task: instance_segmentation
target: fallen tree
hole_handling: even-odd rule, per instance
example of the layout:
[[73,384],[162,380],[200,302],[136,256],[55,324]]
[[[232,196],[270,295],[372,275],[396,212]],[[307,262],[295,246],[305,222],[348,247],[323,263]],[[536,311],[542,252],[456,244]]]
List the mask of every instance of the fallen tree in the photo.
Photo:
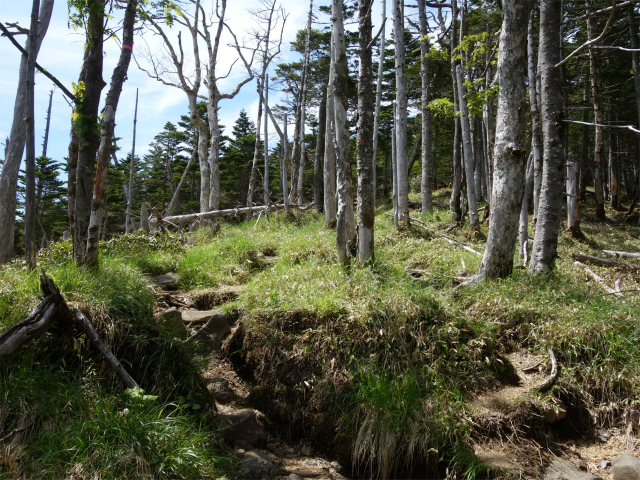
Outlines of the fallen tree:
[[571,254],[574,261],[600,266],[608,267],[619,268],[636,272],[640,272],[640,266],[625,263],[614,260],[605,259],[588,255],[582,254]]
[[[268,206],[260,206],[246,207],[218,210],[206,212],[182,215],[170,216],[164,217],[160,219],[162,223],[172,223],[176,224],[202,220],[206,219],[217,218],[228,216],[234,216],[261,213],[267,213],[271,211],[284,210],[284,204],[272,204]],[[306,205],[288,205],[292,208],[295,208],[302,211],[307,210],[313,206],[313,203]]]
[[68,306],[58,288],[47,274],[42,270],[40,283],[43,299],[28,316],[0,336],[0,358],[8,356],[15,352],[26,342],[35,339],[43,334],[55,324],[61,327],[62,332],[68,332],[75,328],[86,334],[94,347],[98,350],[105,360],[120,379],[126,388],[133,388],[139,386],[128,373],[113,354],[105,345],[87,318],[77,309]]

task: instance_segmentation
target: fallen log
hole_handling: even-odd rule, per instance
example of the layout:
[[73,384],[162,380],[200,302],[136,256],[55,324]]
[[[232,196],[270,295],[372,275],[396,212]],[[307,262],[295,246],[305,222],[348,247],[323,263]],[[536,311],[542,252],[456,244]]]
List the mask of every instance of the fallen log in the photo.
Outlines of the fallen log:
[[420,225],[428,231],[442,238],[446,241],[467,251],[475,254],[482,257],[483,254],[473,249],[467,245],[463,243],[457,241],[442,233],[437,231],[430,228],[423,222],[414,218],[410,218],[410,221],[416,223]]
[[577,254],[573,253],[572,257],[574,261],[591,264],[599,266],[619,268],[636,272],[640,272],[640,266],[633,265],[621,262],[614,260],[605,259],[588,255],[582,254]]
[[[162,222],[183,223],[199,220],[229,216],[233,216],[257,213],[262,213],[266,211],[284,210],[284,205],[272,205],[268,207],[262,206],[235,208],[233,209],[226,209],[200,213],[181,215],[166,217],[162,218]],[[290,205],[290,207],[294,207],[294,205]]]
[[605,291],[609,294],[618,296],[622,296],[620,292],[610,288],[603,279],[590,269],[584,264],[578,261],[574,261],[574,264],[579,266],[584,269],[588,276],[593,280],[600,284]]
[[625,258],[640,259],[640,253],[635,253],[619,251],[603,250],[603,252],[607,255],[612,256],[616,258]]
[[42,270],[40,281],[43,299],[27,317],[0,335],[0,358],[10,355],[16,351],[25,343],[42,335],[56,323],[61,327],[63,332],[69,331],[74,326],[86,334],[95,348],[99,351],[116,374],[127,388],[133,388],[139,386],[104,344],[99,336],[87,318],[77,309],[70,309],[59,290],[49,276]]

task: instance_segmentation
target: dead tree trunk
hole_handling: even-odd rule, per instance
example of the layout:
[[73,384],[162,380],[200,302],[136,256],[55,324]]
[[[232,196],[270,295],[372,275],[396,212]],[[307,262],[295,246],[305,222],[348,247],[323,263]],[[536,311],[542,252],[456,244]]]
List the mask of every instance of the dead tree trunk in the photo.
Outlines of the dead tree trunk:
[[253,206],[253,197],[257,173],[257,165],[260,154],[260,145],[262,113],[264,103],[263,86],[264,74],[258,79],[257,86],[259,96],[258,115],[256,122],[254,153],[250,175],[247,197],[246,206],[249,207]]
[[[179,195],[182,187],[184,183],[197,154],[196,144],[194,145],[190,157],[180,180],[178,184],[166,209],[165,213],[166,217],[171,215],[178,202]],[[197,130],[196,133],[197,136]]]
[[[382,78],[384,70],[384,53],[386,36],[385,38],[386,10],[386,0],[382,0],[382,25],[379,39],[380,43],[378,66],[377,80],[374,121],[373,134],[373,150],[372,154],[373,158],[373,179],[374,201],[375,204],[375,198],[377,179],[376,168],[377,170],[377,152],[379,131],[380,119],[380,110],[382,95]],[[386,184],[386,175],[385,177],[385,186]]]
[[[638,124],[640,127],[640,46],[640,42],[638,38],[638,32],[633,4],[628,6],[629,14],[629,22],[631,45],[633,49],[632,54],[632,62],[634,78],[635,96],[638,120]],[[638,164],[638,178],[640,181],[640,135],[637,140]],[[637,185],[637,195],[640,195],[640,185]]]
[[[14,251],[14,236],[16,205],[16,195],[18,175],[25,145],[26,132],[24,119],[26,115],[26,104],[25,99],[27,88],[27,58],[24,54],[21,59],[18,74],[19,79],[14,106],[12,125],[8,144],[5,149],[5,157],[0,178],[0,263],[5,263],[12,258]],[[36,55],[39,50],[49,25],[53,7],[53,0],[43,0],[40,8],[36,41]],[[28,42],[26,46],[30,50]]]
[[356,147],[357,151],[357,174],[358,188],[357,192],[358,214],[358,263],[363,264],[374,258],[374,206],[375,193],[373,186],[373,166],[374,162],[373,149],[373,129],[372,58],[371,45],[372,33],[371,10],[373,0],[359,0],[359,64],[358,87],[358,118]]
[[526,89],[523,79],[526,75],[527,61],[527,24],[532,2],[531,0],[502,0],[502,10],[503,16],[497,74],[500,82],[494,163],[493,193],[492,198],[488,240],[481,265],[475,278],[480,280],[508,275],[512,272],[514,252],[518,230],[518,221],[524,186],[525,152],[525,126],[524,113],[526,106]]
[[101,124],[101,132],[96,175],[87,240],[85,264],[92,266],[98,266],[98,249],[103,211],[106,199],[106,187],[115,123],[115,117],[121,92],[127,73],[132,54],[133,42],[134,23],[136,14],[137,0],[128,0],[123,23],[123,35],[122,46],[118,63],[114,70],[109,91],[106,97]]
[[336,175],[336,160],[335,145],[333,140],[335,116],[334,114],[335,78],[335,48],[333,34],[331,40],[330,67],[330,71],[327,89],[326,122],[324,170],[324,196],[325,228],[335,228],[337,221]]
[[132,151],[129,169],[129,178],[125,224],[125,234],[130,232],[131,217],[133,201],[135,168],[135,148],[136,130],[137,118],[138,96],[138,89],[136,89],[136,98],[134,114],[133,131]]
[[535,225],[538,218],[538,211],[541,193],[543,169],[543,161],[540,149],[541,140],[540,135],[540,115],[538,103],[537,86],[537,79],[535,63],[535,53],[533,27],[533,11],[529,17],[528,30],[528,68],[529,98],[531,110],[532,147],[533,159],[533,219]]
[[567,179],[566,183],[567,205],[567,230],[575,239],[584,239],[584,236],[581,231],[580,224],[579,198],[578,195],[578,164],[571,161],[567,163]]
[[318,130],[316,142],[316,148],[314,160],[314,207],[318,212],[322,212],[324,203],[323,184],[323,163],[325,151],[326,119],[327,88],[325,87],[322,92],[318,115]]
[[421,40],[420,44],[421,46],[421,104],[422,122],[421,126],[422,136],[422,172],[421,185],[422,213],[430,212],[432,209],[432,196],[431,175],[433,160],[433,156],[431,144],[431,112],[428,107],[431,95],[430,88],[430,60],[428,57],[430,46],[428,38],[428,25],[425,5],[423,1],[418,1],[419,20]]

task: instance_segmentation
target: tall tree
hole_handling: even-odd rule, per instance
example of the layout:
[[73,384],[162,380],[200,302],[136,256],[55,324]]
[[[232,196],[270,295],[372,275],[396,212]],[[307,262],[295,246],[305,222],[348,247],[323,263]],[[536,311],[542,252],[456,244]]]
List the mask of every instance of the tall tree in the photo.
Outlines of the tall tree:
[[[24,119],[27,114],[25,98],[28,90],[27,77],[28,69],[27,65],[28,59],[24,54],[20,62],[18,77],[19,77],[10,136],[5,149],[5,158],[0,179],[0,263],[4,263],[10,260],[13,255],[14,247],[14,234],[16,207],[16,193],[18,176],[26,139],[26,127]],[[53,0],[43,0],[39,10],[37,34],[35,51],[37,55],[49,25],[54,2]],[[26,50],[30,49],[29,40],[27,40]]]
[[373,0],[359,0],[359,64],[358,87],[358,116],[356,147],[357,161],[358,247],[358,261],[362,264],[374,258],[374,241],[375,195],[373,179],[374,175],[373,136],[372,51],[371,41],[372,33],[371,10]]
[[128,188],[126,193],[127,201],[125,224],[125,234],[130,232],[131,217],[134,193],[135,162],[135,151],[136,129],[137,120],[138,100],[138,89],[136,89],[136,96],[133,126],[133,135],[131,159],[129,170],[129,181]]
[[128,0],[126,5],[122,29],[123,35],[119,60],[113,72],[110,87],[106,97],[101,123],[99,148],[95,183],[91,205],[91,212],[87,238],[86,256],[85,263],[90,266],[98,266],[98,249],[103,211],[105,206],[108,169],[111,158],[111,151],[115,125],[115,118],[122,87],[125,81],[133,49],[134,24],[136,15],[137,0]]
[[499,41],[500,47],[498,58],[497,74],[499,78],[499,90],[494,159],[493,194],[487,246],[478,272],[473,280],[482,280],[511,274],[518,231],[518,222],[523,192],[526,151],[524,114],[526,105],[526,87],[524,81],[527,65],[527,23],[532,4],[532,0],[502,0],[502,28]]
[[543,137],[543,162],[542,183],[536,228],[529,270],[530,274],[547,274],[551,272],[557,255],[557,244],[562,212],[565,166],[566,162],[564,146],[565,129],[564,116],[564,106],[560,70],[554,66],[560,61],[561,48],[560,50],[561,0],[542,0],[540,12],[540,39],[538,68],[541,80],[541,109]]
[[[419,0],[418,3],[420,34],[421,60],[421,104],[422,122],[421,126],[422,150],[422,174],[421,185],[422,213],[426,213],[432,210],[432,206],[431,173],[433,161],[433,155],[431,143],[432,136],[431,127],[431,112],[429,108],[429,104],[431,95],[430,88],[430,61],[429,57],[430,45],[428,35],[428,24],[426,12],[426,8],[424,2]],[[378,102],[376,99],[376,108],[378,108]]]
[[398,220],[406,225],[410,224],[408,204],[408,157],[407,134],[407,98],[405,72],[405,47],[404,24],[404,0],[393,0],[395,59],[396,83],[396,120],[395,124],[396,150],[398,206]]

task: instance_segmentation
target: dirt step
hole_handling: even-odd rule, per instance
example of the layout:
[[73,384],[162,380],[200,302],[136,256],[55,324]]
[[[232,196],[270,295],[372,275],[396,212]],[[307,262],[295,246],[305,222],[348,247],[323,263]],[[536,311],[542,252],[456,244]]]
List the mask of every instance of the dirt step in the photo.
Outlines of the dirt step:
[[213,308],[236,300],[245,287],[244,285],[227,285],[211,289],[197,290],[191,292],[193,307],[200,310],[208,310]]

